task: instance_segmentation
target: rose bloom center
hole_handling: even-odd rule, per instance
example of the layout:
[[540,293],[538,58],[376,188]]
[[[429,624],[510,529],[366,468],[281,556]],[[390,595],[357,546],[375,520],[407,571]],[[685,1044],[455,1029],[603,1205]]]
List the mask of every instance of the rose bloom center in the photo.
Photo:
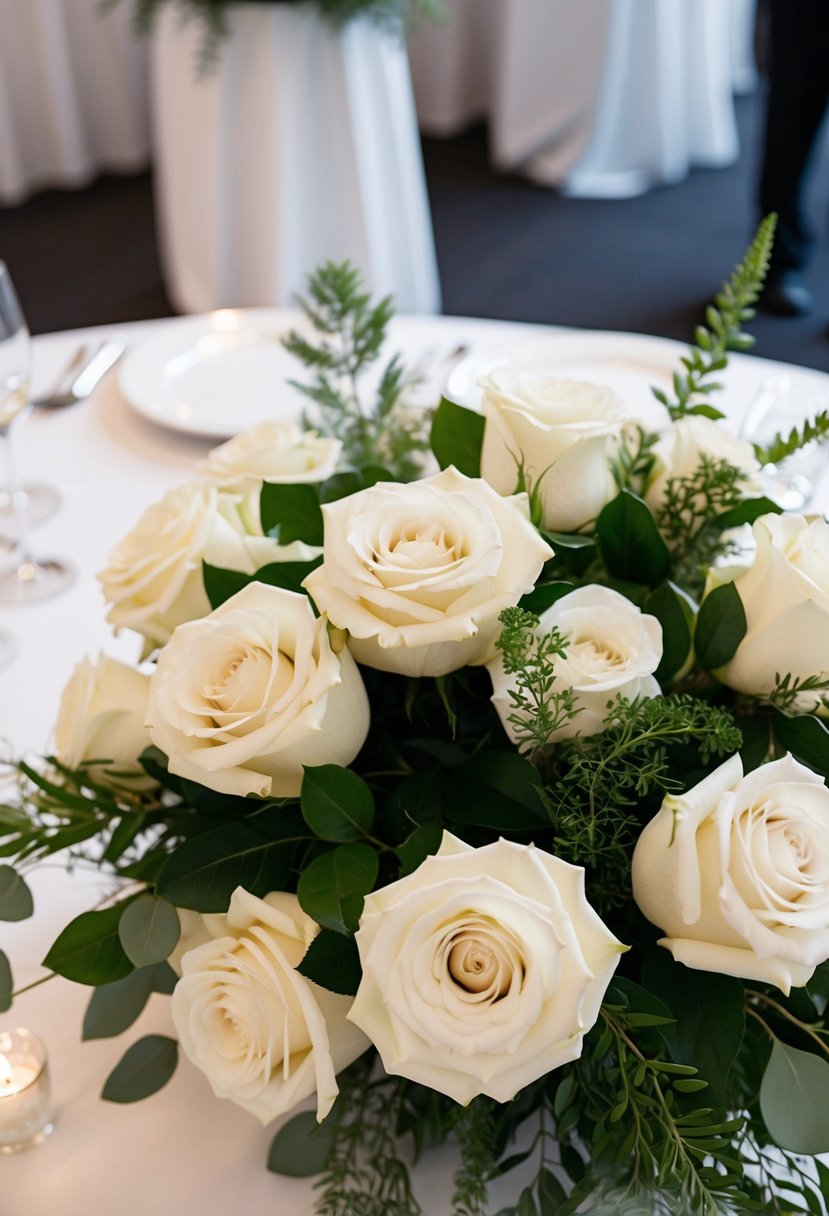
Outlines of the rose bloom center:
[[279,651],[275,656],[261,647],[247,647],[225,657],[220,669],[211,673],[211,681],[203,686],[203,698],[217,720],[226,723],[227,716],[242,715],[257,711],[263,704],[276,702],[289,688],[294,674],[294,664],[288,656]]
[[420,568],[433,568],[437,566],[449,565],[461,559],[463,555],[462,549],[447,535],[444,526],[433,521],[426,523],[414,523],[398,531],[395,535],[381,538],[385,542],[381,552],[375,552],[375,560],[382,561],[386,553],[392,554],[397,561]]
[[467,993],[491,1001],[496,1001],[506,994],[512,982],[515,970],[515,963],[503,948],[479,929],[470,929],[453,933],[445,943],[443,953],[447,972],[456,985]]
[[584,668],[588,669],[599,666],[604,670],[611,668],[623,666],[627,661],[626,657],[610,640],[601,638],[581,638],[575,637],[569,641],[566,657]]

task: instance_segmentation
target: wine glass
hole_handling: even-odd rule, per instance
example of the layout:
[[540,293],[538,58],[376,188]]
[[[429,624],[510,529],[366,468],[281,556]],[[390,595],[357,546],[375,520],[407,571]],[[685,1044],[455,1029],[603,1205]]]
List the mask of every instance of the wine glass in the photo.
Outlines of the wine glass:
[[54,559],[34,559],[29,548],[25,495],[19,492],[15,473],[11,437],[13,423],[31,411],[29,387],[30,337],[10,275],[4,263],[0,260],[0,442],[5,451],[7,471],[6,483],[14,518],[17,543],[12,568],[0,573],[0,602],[23,604],[54,596],[68,587],[75,578],[76,570],[68,563]]
[[[800,377],[787,373],[763,379],[750,403],[740,431],[742,437],[761,445],[768,445],[779,432],[786,438],[794,426],[800,429],[805,419],[814,417],[829,408],[829,393]],[[829,461],[829,450],[825,442],[813,441],[777,464],[765,464],[761,473],[763,488],[786,511],[802,511],[808,509],[814,498]]]

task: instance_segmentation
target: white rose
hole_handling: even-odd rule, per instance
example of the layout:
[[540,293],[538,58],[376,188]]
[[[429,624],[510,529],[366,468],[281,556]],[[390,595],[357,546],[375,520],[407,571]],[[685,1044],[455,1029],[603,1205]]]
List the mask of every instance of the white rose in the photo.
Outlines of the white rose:
[[145,724],[149,682],[147,675],[116,660],[102,656],[94,662],[86,658],[76,666],[62,694],[55,730],[55,750],[58,761],[74,770],[84,762],[95,760],[106,761],[102,766],[93,765],[89,770],[94,779],[106,781],[109,774],[117,774],[117,782],[122,785],[126,778],[131,789],[150,789],[156,785],[139,764],[138,757],[151,743]]
[[383,483],[322,507],[325,522],[324,561],[303,584],[334,625],[350,632],[349,646],[359,662],[379,669],[411,675],[442,675],[470,664],[482,664],[491,658],[499,628],[498,614],[530,590],[552,552],[529,521],[526,494],[503,499],[484,480],[467,478],[452,467],[437,475],[411,484]]
[[722,423],[699,415],[690,415],[673,423],[663,431],[653,449],[656,460],[654,471],[646,492],[645,499],[655,512],[664,504],[667,480],[689,477],[695,474],[703,457],[719,462],[724,461],[743,472],[744,478],[742,485],[747,496],[760,496],[763,492],[760,480],[760,467],[751,444],[734,436]]
[[165,643],[179,624],[205,615],[211,610],[202,579],[202,563],[250,574],[273,561],[308,561],[319,551],[297,542],[283,547],[261,534],[251,534],[238,499],[204,483],[189,482],[170,490],[159,503],[154,503],[108,556],[107,565],[98,577],[111,608],[106,619],[117,629],[128,627],[143,635],[147,642],[145,653]]
[[[592,735],[604,729],[608,703],[620,694],[629,700],[660,696],[660,686],[653,674],[662,657],[662,627],[656,618],[644,613],[618,592],[599,585],[588,585],[567,593],[541,615],[538,631],[540,637],[557,627],[568,641],[566,656],[553,658],[556,690],[573,689],[576,714],[550,736],[550,741],[578,735]],[[493,683],[492,701],[511,740],[517,742],[515,726],[508,720],[514,709],[511,691],[517,688],[515,676],[505,674],[503,660],[500,656],[487,666]]]
[[220,792],[240,796],[292,796],[299,793],[304,765],[350,764],[364,742],[369,726],[368,700],[358,669],[347,649],[338,655],[332,651],[325,618],[316,619],[306,596],[254,582],[248,585],[205,618],[181,625],[161,652],[151,681],[147,715],[150,738],[169,757],[169,771]]
[[352,998],[325,991],[295,970],[320,928],[301,910],[296,895],[278,892],[259,899],[240,887],[234,893],[227,913],[201,916],[193,938],[180,943],[181,977],[174,990],[171,1005],[173,1021],[184,1053],[206,1076],[217,1097],[230,1099],[266,1124],[316,1092],[318,1121],[326,1117],[338,1092],[336,1074],[358,1057],[369,1045],[364,1036],[345,1020]]
[[590,382],[557,378],[538,368],[505,368],[496,370],[480,382],[484,391],[482,409],[486,421],[481,458],[481,475],[503,495],[515,492],[521,461],[528,485],[540,490],[545,528],[571,533],[592,522],[618,491],[609,462],[627,416],[621,401],[611,388]]
[[777,985],[785,992],[807,983],[817,965],[829,958],[829,792],[821,778],[789,756],[762,766],[744,777],[740,757],[735,755],[682,797],[668,797],[640,837],[633,856],[632,871],[634,898],[645,916],[667,935],[659,942],[686,966]]
[[[745,609],[747,631],[732,660],[716,672],[717,678],[734,690],[765,697],[774,689],[777,675],[804,678],[810,676],[829,677],[829,524],[819,517],[810,521],[799,515],[787,514],[761,516],[752,526],[756,547],[752,564],[747,567],[718,568],[710,572],[707,591],[732,579]],[[809,712],[820,704],[820,694],[801,694],[796,701],[799,712]]]
[[362,1028],[377,1048],[387,1072],[407,1077],[467,1104],[481,1092],[501,1102],[510,1101],[519,1089],[581,1054],[583,1037],[597,1019],[601,1001],[623,948],[584,898],[584,871],[530,846],[502,840],[476,850],[445,832],[440,849],[412,874],[367,896],[357,939],[364,974],[348,1018]]
[[342,445],[337,439],[319,437],[314,431],[303,431],[294,421],[266,421],[233,437],[225,443],[211,450],[199,471],[206,480],[223,489],[245,494],[260,487],[263,481],[277,483],[310,483],[324,481],[335,472]]

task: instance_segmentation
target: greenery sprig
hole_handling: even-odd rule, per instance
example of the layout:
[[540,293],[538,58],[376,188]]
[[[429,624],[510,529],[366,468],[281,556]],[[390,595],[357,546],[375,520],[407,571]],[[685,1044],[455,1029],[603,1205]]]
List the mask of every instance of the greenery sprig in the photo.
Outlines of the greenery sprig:
[[794,426],[785,437],[779,431],[768,445],[754,444],[755,453],[761,465],[778,464],[812,442],[821,442],[829,437],[829,411],[820,411],[813,419],[806,419],[801,427]]
[[369,294],[363,291],[359,272],[351,264],[327,262],[309,277],[307,295],[297,302],[316,333],[316,341],[294,330],[284,339],[284,346],[315,376],[310,385],[291,381],[317,407],[306,412],[305,423],[323,435],[334,437],[343,444],[343,461],[360,469],[381,466],[387,479],[408,481],[423,473],[423,454],[428,448],[429,412],[406,403],[406,393],[418,380],[405,374],[399,355],[392,356],[381,373],[372,403],[366,403],[363,377],[380,356],[393,310],[391,296],[372,304]]
[[755,316],[754,306],[759,296],[768,270],[777,218],[771,213],[761,223],[747,252],[706,311],[706,326],[697,326],[689,354],[680,358],[685,372],[675,371],[673,378],[674,401],[661,389],[652,390],[657,399],[668,409],[672,422],[694,413],[718,420],[724,414],[703,400],[722,387],[718,381],[710,379],[727,366],[728,351],[749,351],[754,345],[754,338],[742,332],[742,324]]
[[518,607],[503,610],[499,618],[503,628],[497,643],[502,655],[505,673],[516,677],[515,687],[509,690],[511,709],[508,719],[514,729],[519,749],[533,753],[547,746],[556,732],[576,715],[574,695],[570,688],[556,689],[555,659],[566,657],[567,640],[556,627],[544,634],[538,634],[539,616]]
[[717,559],[734,551],[734,545],[723,533],[722,516],[740,505],[746,496],[746,474],[726,461],[701,453],[699,461],[692,473],[686,476],[668,479],[665,486],[664,499],[657,513],[657,525],[672,554],[674,580],[694,595],[699,595],[703,589],[706,571]]

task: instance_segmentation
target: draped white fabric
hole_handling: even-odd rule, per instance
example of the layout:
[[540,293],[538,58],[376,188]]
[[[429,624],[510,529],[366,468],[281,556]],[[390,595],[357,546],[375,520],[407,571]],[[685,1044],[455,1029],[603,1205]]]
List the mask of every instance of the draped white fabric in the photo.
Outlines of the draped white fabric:
[[441,300],[414,106],[404,43],[358,20],[336,36],[309,7],[244,5],[229,11],[230,35],[213,70],[200,76],[193,70],[201,33],[194,22],[182,26],[172,6],[161,12],[152,47],[157,212],[167,288],[176,306],[187,312],[227,306],[286,303],[302,288],[306,274],[326,258],[349,258],[361,268],[374,292],[393,292],[399,308],[414,312],[437,312]]
[[732,92],[735,79],[747,86],[754,0],[579,0],[448,0],[450,19],[445,27],[426,27],[413,38],[409,51],[421,127],[432,134],[453,135],[478,117],[489,119],[491,160],[497,168],[521,171],[538,184],[562,186],[571,195],[586,197],[628,197],[658,184],[679,181],[693,165],[726,165],[736,158],[738,147]]
[[91,180],[100,169],[133,170],[148,164],[150,151],[144,47],[135,41],[126,4],[102,16],[99,0],[0,0],[0,204],[14,204],[36,189],[51,186],[79,186]]

